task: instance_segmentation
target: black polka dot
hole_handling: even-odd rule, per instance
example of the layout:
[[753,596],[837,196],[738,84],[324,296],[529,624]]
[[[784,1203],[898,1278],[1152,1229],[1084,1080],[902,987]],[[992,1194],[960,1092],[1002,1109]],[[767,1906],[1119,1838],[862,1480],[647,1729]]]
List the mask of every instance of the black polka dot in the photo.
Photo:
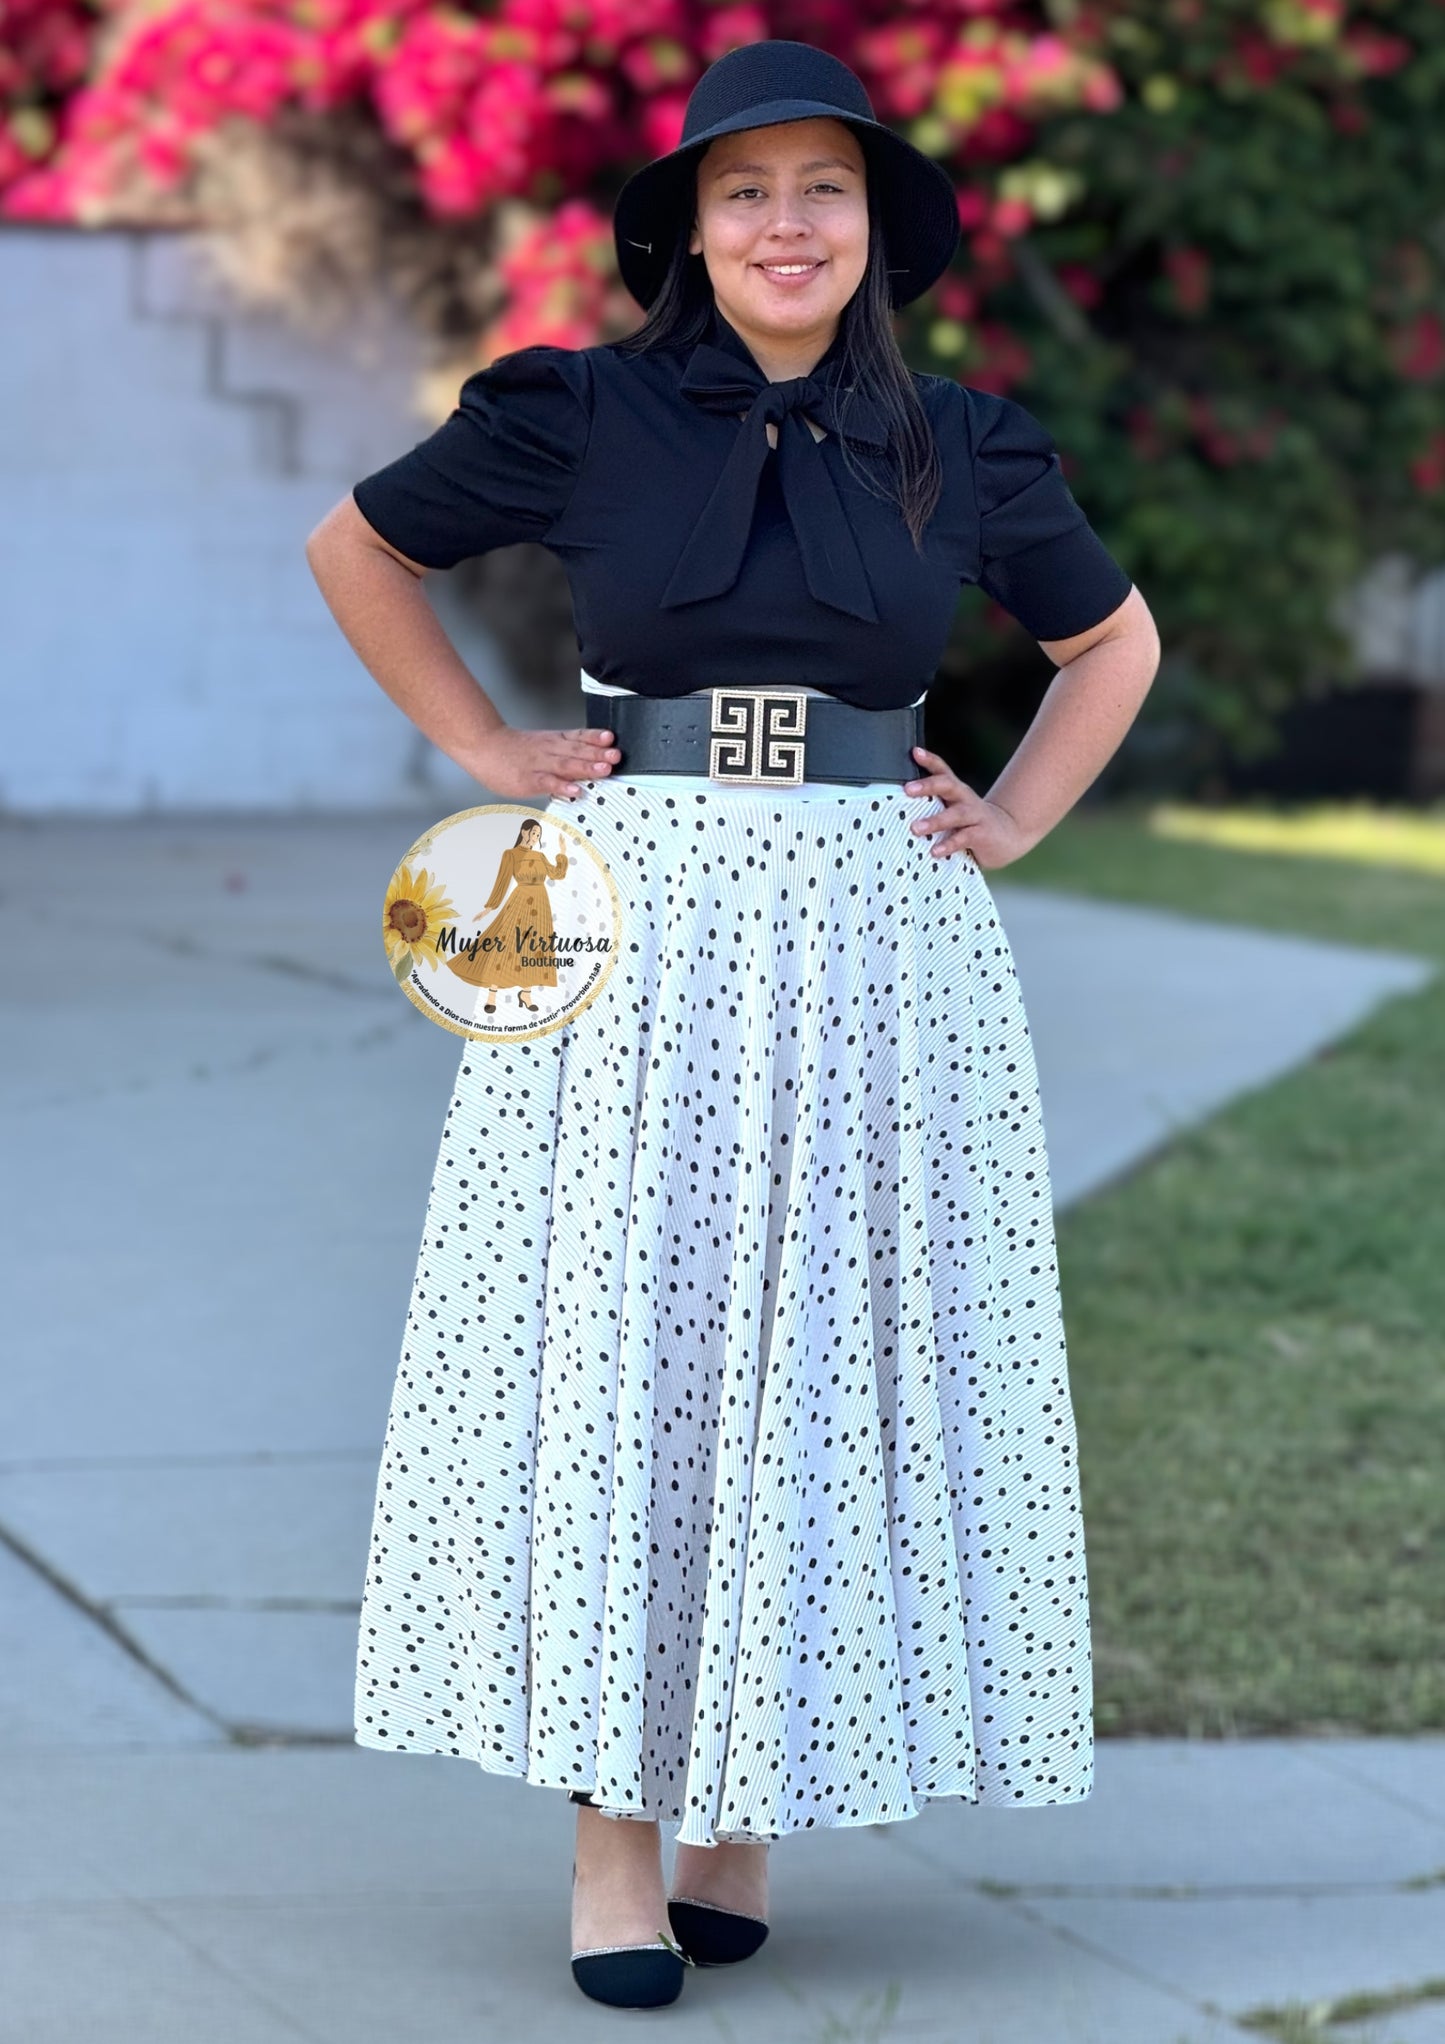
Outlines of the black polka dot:
[[1092,1692],[1085,1555],[1045,1140],[1030,1034],[1013,959],[984,874],[964,854],[936,860],[908,826],[934,799],[839,786],[783,800],[751,787],[669,792],[656,780],[603,778],[561,811],[609,865],[623,903],[622,947],[606,988],[578,1018],[544,1038],[466,1044],[441,1137],[380,1467],[357,1654],[356,1741],[374,1749],[451,1754],[546,1787],[587,1792],[609,1815],[675,1821],[689,1844],[906,1819],[936,1796],[1017,1807],[1081,1800],[1093,1786]]

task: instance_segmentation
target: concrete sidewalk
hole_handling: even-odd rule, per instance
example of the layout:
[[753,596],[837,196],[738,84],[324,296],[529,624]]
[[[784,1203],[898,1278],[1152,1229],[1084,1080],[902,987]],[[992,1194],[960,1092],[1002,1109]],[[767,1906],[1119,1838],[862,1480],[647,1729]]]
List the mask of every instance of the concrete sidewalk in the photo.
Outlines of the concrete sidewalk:
[[[511,2032],[588,2037],[640,2019],[790,2041],[955,2037],[976,2044],[1188,2044],[1258,2034],[1259,2007],[1420,1984],[1445,1970],[1445,1740],[1211,1743],[1101,1741],[1095,1795],[1076,1809],[1004,1812],[935,1803],[912,1823],[788,1839],[773,1850],[775,1935],[746,1969],[692,1975],[666,2019],[604,2010],[577,1994],[566,1965],[571,1813],[563,1801],[448,1759],[375,1755],[349,1743],[356,1614],[379,1453],[430,1172],[462,1043],[419,1016],[387,978],[379,909],[391,869],[435,811],[391,818],[5,825],[0,933],[8,961],[0,1084],[7,1127],[10,1357],[0,1392],[0,2039],[35,2044],[292,2040],[441,2044]],[[1017,888],[991,881],[1024,984],[1044,1092],[1055,1200],[1061,1209],[1244,1090],[1264,1084],[1432,974],[1428,963]],[[1308,2033],[1397,2044],[1445,2040],[1445,2000],[1420,1999],[1377,2022]]]

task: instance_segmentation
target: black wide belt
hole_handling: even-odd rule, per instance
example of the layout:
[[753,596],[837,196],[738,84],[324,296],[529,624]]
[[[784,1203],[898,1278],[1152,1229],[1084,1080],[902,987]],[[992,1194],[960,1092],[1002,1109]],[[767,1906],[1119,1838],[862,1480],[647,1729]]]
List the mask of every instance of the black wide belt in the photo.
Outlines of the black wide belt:
[[788,687],[745,684],[712,688],[703,694],[665,698],[585,692],[587,728],[611,730],[622,758],[611,774],[644,773],[703,775],[723,785],[783,786],[815,781],[850,783],[916,779],[923,770],[910,749],[923,743],[923,703],[886,710],[872,710]]

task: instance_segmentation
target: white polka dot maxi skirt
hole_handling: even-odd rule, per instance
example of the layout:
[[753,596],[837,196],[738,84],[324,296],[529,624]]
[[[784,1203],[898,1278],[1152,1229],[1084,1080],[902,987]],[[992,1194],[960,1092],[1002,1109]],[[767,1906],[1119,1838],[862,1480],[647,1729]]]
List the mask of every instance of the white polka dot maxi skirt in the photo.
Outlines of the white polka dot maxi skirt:
[[465,1043],[436,1161],[380,1468],[359,1632],[355,1739],[372,1749],[446,1754],[590,1799],[608,1815],[679,1822],[678,1841],[702,1845],[911,1818],[933,1797],[1021,1807],[1081,1800],[1093,1787],[1092,1685],[1084,1540],[1041,1102],[1020,983],[985,875],[964,853],[937,860],[908,823],[937,809],[934,797],[816,782],[789,792],[621,774],[591,782],[556,812],[588,837],[609,867],[623,903],[621,954],[598,998],[558,1031],[527,1040]]

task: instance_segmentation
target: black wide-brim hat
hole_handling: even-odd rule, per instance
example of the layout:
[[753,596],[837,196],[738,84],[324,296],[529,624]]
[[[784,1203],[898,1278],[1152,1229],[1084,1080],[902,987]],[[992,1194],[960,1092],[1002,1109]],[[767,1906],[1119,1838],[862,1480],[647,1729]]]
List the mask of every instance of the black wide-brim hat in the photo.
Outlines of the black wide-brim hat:
[[614,232],[620,276],[645,310],[661,290],[683,217],[694,217],[696,161],[710,142],[733,132],[819,116],[838,118],[860,136],[885,248],[891,298],[895,310],[922,295],[946,269],[958,246],[961,230],[953,182],[941,165],[876,118],[865,85],[843,61],[809,44],[772,38],[737,47],[714,61],[696,82],[685,110],[682,142],[674,150],[637,170],[623,186],[614,206]]

